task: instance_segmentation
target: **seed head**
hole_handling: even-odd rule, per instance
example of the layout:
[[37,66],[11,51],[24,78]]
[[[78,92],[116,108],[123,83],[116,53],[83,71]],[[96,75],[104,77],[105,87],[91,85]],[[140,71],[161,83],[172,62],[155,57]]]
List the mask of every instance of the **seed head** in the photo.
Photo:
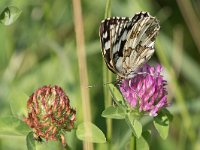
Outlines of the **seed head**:
[[48,86],[44,86],[36,90],[30,97],[27,103],[28,115],[24,120],[28,125],[28,126],[32,128],[35,136],[39,138],[43,138],[47,140],[45,141],[52,140],[58,140],[62,141],[63,146],[64,144],[64,137],[63,135],[64,131],[72,131],[70,130],[74,128],[74,123],[76,119],[76,110],[75,110],[71,108],[69,103],[69,99],[62,89],[61,87],[57,86],[56,85],[51,87],[50,85]]

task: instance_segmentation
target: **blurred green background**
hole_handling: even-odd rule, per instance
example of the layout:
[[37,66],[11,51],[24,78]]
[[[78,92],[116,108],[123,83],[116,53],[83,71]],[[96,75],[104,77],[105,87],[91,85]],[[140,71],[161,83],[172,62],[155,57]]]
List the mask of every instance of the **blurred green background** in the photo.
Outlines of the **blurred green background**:
[[[2,116],[14,114],[22,117],[26,113],[16,114],[14,113],[15,109],[10,107],[10,102],[15,101],[19,102],[19,107],[26,106],[26,98],[22,98],[21,94],[31,95],[34,90],[44,85],[60,85],[66,92],[70,99],[70,103],[77,111],[77,124],[83,120],[79,80],[78,63],[75,35],[72,1],[68,0],[50,0],[46,1],[42,0],[0,0],[0,12],[7,6],[14,5],[21,9],[22,13],[18,20],[10,26],[4,26],[0,24],[0,116]],[[200,82],[200,0],[194,0],[189,1],[185,0],[168,1],[166,0],[147,0],[143,1],[129,0],[112,0],[111,5],[111,16],[127,16],[131,17],[137,12],[144,11],[148,11],[152,16],[156,16],[160,21],[161,27],[156,44],[157,51],[150,61],[150,64],[155,64],[161,62],[167,68],[164,74],[168,81],[168,90],[169,94],[168,99],[170,103],[169,109],[174,116],[173,120],[170,125],[170,130],[168,140],[162,140],[157,133],[153,131],[152,140],[150,144],[151,149],[168,150],[181,150],[200,149]],[[89,89],[92,115],[92,122],[95,124],[106,134],[106,125],[105,118],[101,118],[101,113],[104,109],[102,62],[102,58],[98,33],[99,26],[101,21],[104,17],[106,0],[82,0],[82,8],[84,27],[85,44],[86,48],[89,85],[96,85]],[[112,138],[113,144],[113,149],[125,149],[129,138],[124,130],[127,126],[124,121],[115,120],[113,124],[113,134]],[[24,136],[16,136],[0,135],[0,149],[21,150],[26,149],[26,142]],[[75,149],[81,149],[81,142],[77,140],[74,132],[71,132],[67,138],[68,144]],[[53,142],[41,145],[42,149],[62,149],[60,144]],[[106,144],[95,144],[94,149],[100,149]]]

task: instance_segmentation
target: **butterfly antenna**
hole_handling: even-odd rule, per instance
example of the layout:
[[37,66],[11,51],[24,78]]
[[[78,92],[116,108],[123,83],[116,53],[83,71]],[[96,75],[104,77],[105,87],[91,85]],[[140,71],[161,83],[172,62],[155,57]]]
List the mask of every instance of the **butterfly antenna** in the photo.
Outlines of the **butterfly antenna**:
[[112,82],[107,82],[102,85],[114,84],[118,81],[110,81]]
[[93,85],[89,85],[86,87],[91,88],[96,87],[100,85],[95,84]]
[[158,77],[158,74],[153,74],[146,72],[138,72],[135,74],[144,75],[150,75],[154,77]]
[[[102,85],[104,86],[110,84],[116,84],[118,82],[116,81],[110,81],[112,82],[107,82]],[[88,85],[88,88],[98,87],[99,86],[103,86],[99,84],[95,84],[93,85]]]

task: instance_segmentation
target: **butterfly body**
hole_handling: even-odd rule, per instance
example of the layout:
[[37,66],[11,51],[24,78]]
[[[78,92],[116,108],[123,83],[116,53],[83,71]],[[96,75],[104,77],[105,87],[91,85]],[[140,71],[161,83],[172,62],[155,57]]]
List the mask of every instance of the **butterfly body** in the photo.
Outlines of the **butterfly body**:
[[99,31],[103,56],[108,68],[114,73],[117,74],[118,78],[125,79],[134,77],[140,67],[148,61],[154,52],[154,45],[156,36],[160,28],[158,20],[150,15],[146,12],[142,12],[135,14],[132,18],[124,17],[116,17],[108,18],[102,21],[100,27]]

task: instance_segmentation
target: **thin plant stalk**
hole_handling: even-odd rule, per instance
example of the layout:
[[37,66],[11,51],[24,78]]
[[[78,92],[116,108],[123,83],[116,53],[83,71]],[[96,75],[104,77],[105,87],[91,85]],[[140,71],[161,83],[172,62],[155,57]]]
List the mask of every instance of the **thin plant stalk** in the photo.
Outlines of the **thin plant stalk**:
[[106,18],[111,16],[111,0],[107,0],[106,3],[105,15],[103,16]]
[[[77,51],[78,61],[79,72],[80,84],[81,93],[82,101],[83,116],[84,122],[91,122],[91,110],[89,94],[88,81],[87,65],[86,60],[86,56],[84,38],[84,31],[82,13],[81,4],[80,0],[73,0],[73,6],[74,18],[74,22],[76,38]],[[85,140],[83,144],[84,150],[93,150],[93,144],[89,142],[85,142]],[[84,128],[88,131],[86,133],[90,134],[91,131],[92,130],[86,127]]]
[[199,43],[200,35],[200,30],[199,25],[200,27],[200,21],[198,17],[195,13],[194,8],[192,6],[191,1],[185,0],[176,0],[183,17],[188,27],[189,31],[190,31],[196,45],[199,51],[200,54],[200,41]]
[[[132,133],[131,132],[130,140],[130,144],[129,147],[130,145],[130,150],[136,150],[136,138],[134,134]],[[130,116],[126,116],[125,120],[127,124],[130,128],[130,129],[134,130],[132,124],[132,120],[131,122]]]
[[193,140],[194,142],[195,137],[195,133],[192,127],[192,121],[184,100],[184,97],[177,80],[176,75],[173,69],[170,65],[170,64],[164,53],[163,47],[162,49],[160,42],[161,43],[159,39],[157,41],[157,47],[156,51],[160,61],[165,67],[168,73],[169,73],[170,79],[172,82],[172,86],[176,99],[175,99],[177,103],[180,108],[181,111],[180,112],[183,122],[184,128],[185,126],[185,131],[190,139],[192,143]]
[[131,138],[130,139],[130,150],[136,150],[136,137],[132,134]]
[[181,26],[176,26],[174,30],[173,31],[173,40],[174,38],[173,42],[174,40],[173,45],[173,49],[177,49],[176,50],[176,51],[174,50],[172,53],[172,62],[176,72],[177,76],[179,76],[181,70],[181,66],[183,59],[183,36],[184,38],[183,34],[183,30]]
[[[107,68],[104,62],[103,63],[103,82],[106,83],[110,83],[112,79],[112,75],[110,71]],[[106,108],[112,104],[112,100],[110,95],[109,92],[108,87],[104,86],[104,100],[105,108]],[[107,133],[107,140],[110,141],[112,134],[112,120],[110,119],[106,119]],[[105,18],[110,17],[111,13],[111,0],[107,0],[106,2],[105,17]]]

